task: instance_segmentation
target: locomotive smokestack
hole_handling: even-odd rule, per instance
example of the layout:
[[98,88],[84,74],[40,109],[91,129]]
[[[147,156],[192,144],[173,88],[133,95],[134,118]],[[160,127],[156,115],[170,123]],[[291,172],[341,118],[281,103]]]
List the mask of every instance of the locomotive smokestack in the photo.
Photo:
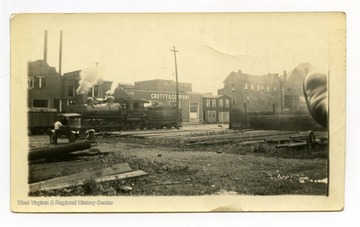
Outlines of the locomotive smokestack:
[[47,30],[45,30],[44,37],[44,55],[43,59],[46,63],[47,61],[47,39],[48,35]]
[[61,76],[62,66],[62,41],[63,31],[60,31],[60,40],[59,55],[59,73]]

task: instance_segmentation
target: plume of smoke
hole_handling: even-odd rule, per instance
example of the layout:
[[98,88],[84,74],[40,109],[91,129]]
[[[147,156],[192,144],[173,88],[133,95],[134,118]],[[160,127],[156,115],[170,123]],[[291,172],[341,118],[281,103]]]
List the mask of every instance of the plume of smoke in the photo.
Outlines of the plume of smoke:
[[99,71],[99,68],[97,67],[90,67],[92,68],[88,68],[81,71],[80,75],[81,79],[79,82],[79,86],[76,92],[79,95],[87,93],[91,88],[101,80],[102,80],[102,75]]
[[105,93],[108,95],[114,95],[115,90],[118,86],[119,85],[119,81],[113,81],[112,85],[110,89],[111,90],[109,90]]

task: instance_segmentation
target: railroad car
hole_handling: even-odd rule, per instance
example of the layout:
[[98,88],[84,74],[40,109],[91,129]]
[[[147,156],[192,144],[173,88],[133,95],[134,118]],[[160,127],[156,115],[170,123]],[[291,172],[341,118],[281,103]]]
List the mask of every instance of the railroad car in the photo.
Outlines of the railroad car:
[[275,113],[252,113],[250,112],[246,113],[239,109],[233,109],[230,113],[230,117],[229,128],[232,129],[249,129],[249,128],[257,130],[281,130],[298,131],[296,130],[305,131],[310,130],[319,131],[323,130],[319,126],[311,117],[308,113],[296,113],[291,114],[289,113],[285,114]]
[[178,117],[180,126],[181,126],[182,113],[181,108],[177,114],[176,108],[172,106],[153,106],[147,108],[145,120],[145,126],[147,129],[158,128],[156,129],[165,128],[163,127],[169,128],[176,127],[177,115],[178,113]]
[[49,130],[53,128],[57,117],[59,113],[56,109],[48,108],[30,108],[27,113],[28,119],[28,130],[33,134],[43,134],[49,132]]
[[230,111],[229,124],[229,128],[232,129],[242,129],[247,128],[249,127],[249,123],[248,114],[246,113],[241,109],[233,109]]

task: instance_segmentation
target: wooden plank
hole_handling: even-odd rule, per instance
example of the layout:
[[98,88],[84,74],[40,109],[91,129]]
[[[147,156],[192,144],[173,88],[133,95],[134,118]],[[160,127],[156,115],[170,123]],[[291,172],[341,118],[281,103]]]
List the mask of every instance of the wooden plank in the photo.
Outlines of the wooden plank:
[[306,146],[307,144],[307,142],[301,142],[297,143],[292,143],[287,146],[289,147],[293,147]]
[[41,164],[29,165],[29,183],[32,183],[46,180],[65,175],[73,174],[74,173],[93,170],[102,168],[102,164],[101,160],[95,160],[91,161],[80,161],[62,162],[58,162]]
[[289,147],[287,148],[296,147],[305,146],[308,144],[305,142],[297,142],[299,143],[294,143],[284,144],[276,145],[276,148],[280,148]]
[[[94,178],[94,179],[97,183],[110,181],[114,180],[118,180],[132,178],[147,175],[149,174],[141,170],[138,170],[136,171],[129,172],[117,174],[107,176],[103,176]],[[38,190],[47,190],[65,188],[70,186],[75,183],[71,181],[67,182],[64,182],[60,184],[52,185],[30,185],[30,189],[31,191]],[[78,181],[76,185],[83,185],[84,183],[84,181]]]
[[104,182],[114,180],[124,179],[137,177],[147,175],[149,174],[141,170],[136,170],[138,171],[135,171],[123,173],[112,175],[100,177],[96,179],[94,179],[98,182]]
[[72,184],[78,184],[87,179],[91,177],[98,178],[100,178],[108,175],[112,175],[116,174],[129,172],[132,171],[128,163],[120,163],[108,168],[98,170],[86,171],[81,172],[77,173],[48,180],[35,183],[29,185],[31,191],[35,190],[46,189],[60,188],[64,187],[69,186]]
[[263,140],[256,140],[254,141],[246,141],[238,143],[240,145],[248,145],[257,144],[264,143],[267,141]]

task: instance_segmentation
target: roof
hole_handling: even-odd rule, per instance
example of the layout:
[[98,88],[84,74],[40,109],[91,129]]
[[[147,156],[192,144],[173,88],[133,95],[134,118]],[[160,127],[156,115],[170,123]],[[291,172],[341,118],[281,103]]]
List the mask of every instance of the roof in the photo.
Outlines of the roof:
[[304,77],[305,77],[306,73],[314,70],[314,66],[309,63],[301,63],[289,72],[285,73],[287,74],[287,80],[291,79],[294,75],[299,74]]
[[273,73],[272,75],[271,73],[264,75],[254,75],[242,73],[241,71],[239,72],[232,72],[227,76],[223,82],[224,83],[226,83],[231,77],[235,77],[240,79],[255,83],[260,83],[264,81],[265,80],[270,80],[279,79],[279,75],[277,73],[275,74]]
[[204,95],[201,97],[206,98],[210,98],[215,99],[223,97],[232,98],[230,96],[223,94],[225,95]]
[[[145,92],[160,93],[169,93],[174,94],[176,93],[175,89],[174,91],[165,90],[167,91],[151,90],[146,90],[138,89],[134,89],[134,92]],[[186,94],[201,95],[202,95],[202,93],[190,91],[184,91],[180,90],[179,93],[179,95]]]
[[55,67],[48,66],[50,65],[44,60],[35,60],[37,61],[32,61],[28,62],[28,76],[43,76],[56,75],[60,77],[61,75],[57,72]]

